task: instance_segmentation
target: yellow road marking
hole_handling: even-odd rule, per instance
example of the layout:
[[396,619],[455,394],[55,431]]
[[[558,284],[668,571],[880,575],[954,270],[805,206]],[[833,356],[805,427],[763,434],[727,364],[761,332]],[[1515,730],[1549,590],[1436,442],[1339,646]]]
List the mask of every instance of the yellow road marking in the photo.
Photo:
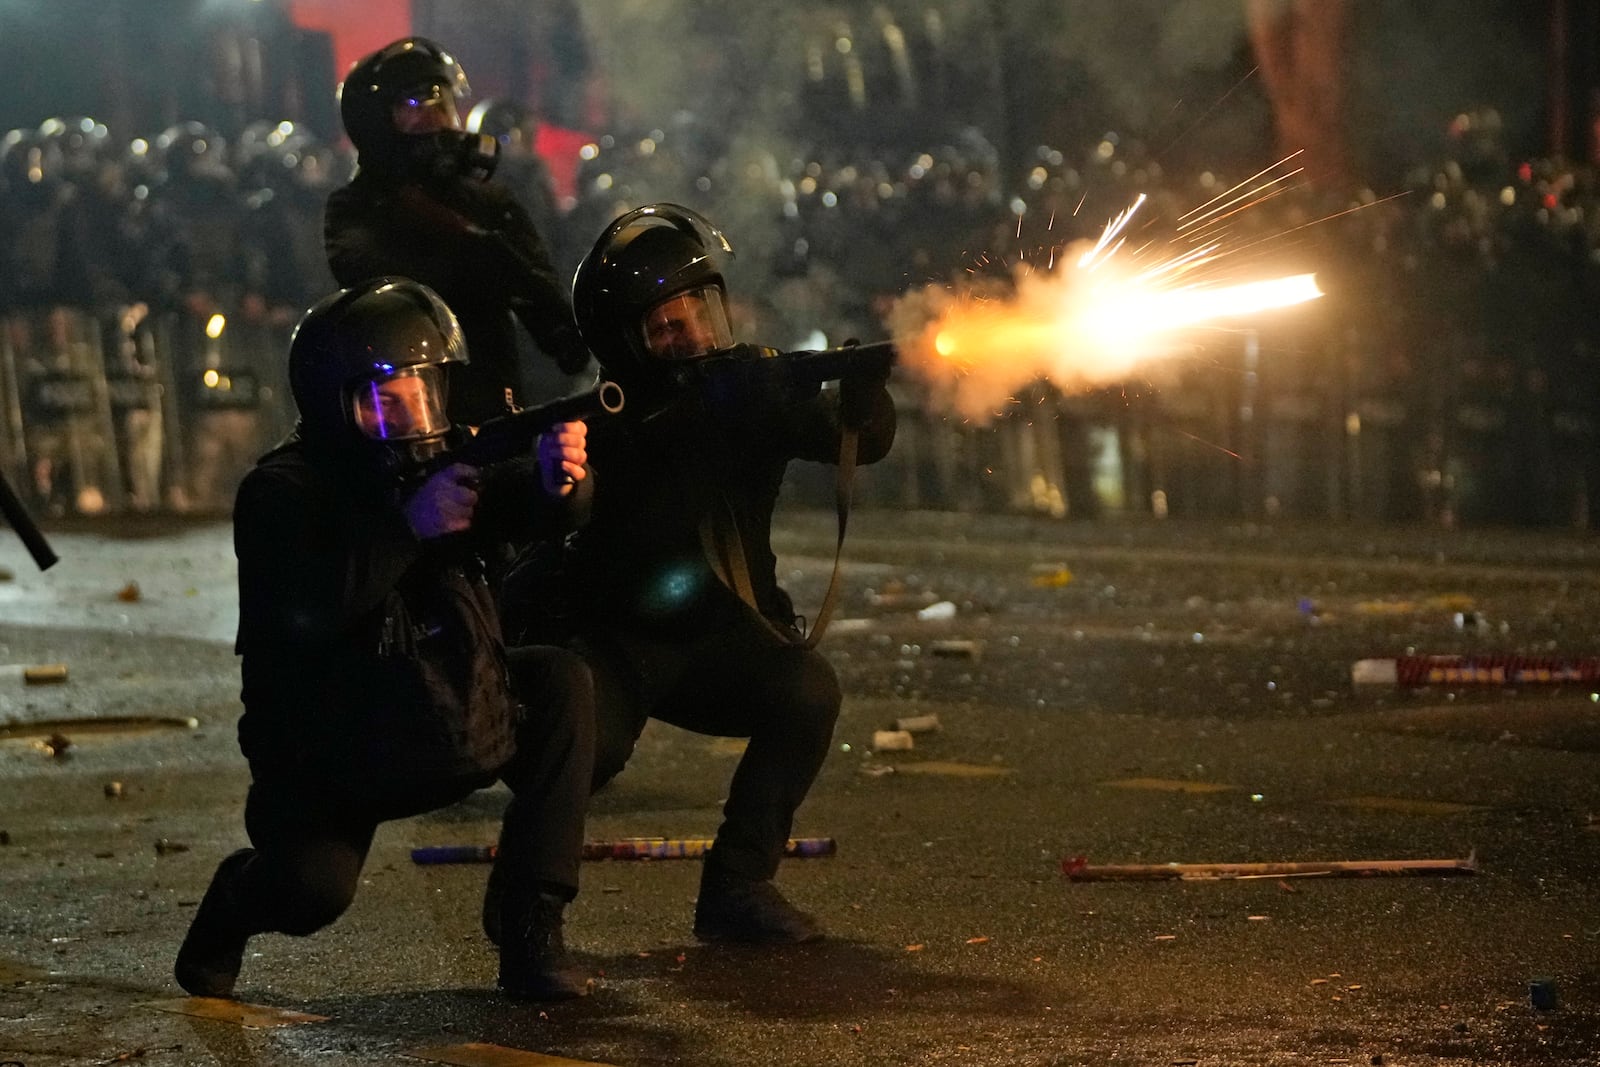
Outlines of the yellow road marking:
[[1155,778],[1129,778],[1101,783],[1109,787],[1129,789],[1139,789],[1151,791],[1201,794],[1231,791],[1237,788],[1226,784]]
[[1486,810],[1488,806],[1392,797],[1359,796],[1331,801],[1333,806],[1421,815],[1447,815]]
[[986,765],[970,764],[952,761],[925,761],[900,763],[895,764],[896,774],[907,774],[936,775],[955,777],[977,778],[1006,776],[1014,773],[1012,769],[996,765]]
[[49,977],[49,971],[33,967],[14,960],[0,959],[0,984],[11,985],[42,980]]
[[458,1045],[424,1048],[404,1053],[409,1057],[459,1067],[609,1067],[604,1064],[548,1055],[486,1043],[473,1042]]
[[146,1006],[166,1012],[237,1025],[249,1029],[261,1029],[325,1021],[329,1017],[260,1005],[254,1005],[226,999],[191,997],[165,1001],[149,1002]]

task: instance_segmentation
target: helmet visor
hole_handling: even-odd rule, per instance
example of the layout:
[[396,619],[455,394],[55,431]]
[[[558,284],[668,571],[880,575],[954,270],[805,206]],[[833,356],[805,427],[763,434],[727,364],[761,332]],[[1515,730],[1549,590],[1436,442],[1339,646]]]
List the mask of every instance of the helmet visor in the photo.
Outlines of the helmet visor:
[[657,304],[646,314],[643,327],[645,349],[656,358],[671,360],[693,359],[731,346],[734,343],[721,288],[709,286],[680,293]]
[[443,365],[431,364],[398,369],[392,376],[357,381],[352,389],[351,412],[355,425],[368,438],[381,441],[407,441],[440,435],[450,428],[445,411],[446,387]]
[[397,95],[391,107],[391,120],[395,130],[402,134],[426,134],[446,130],[460,130],[462,126],[455,95],[449,86],[435,82],[411,87]]

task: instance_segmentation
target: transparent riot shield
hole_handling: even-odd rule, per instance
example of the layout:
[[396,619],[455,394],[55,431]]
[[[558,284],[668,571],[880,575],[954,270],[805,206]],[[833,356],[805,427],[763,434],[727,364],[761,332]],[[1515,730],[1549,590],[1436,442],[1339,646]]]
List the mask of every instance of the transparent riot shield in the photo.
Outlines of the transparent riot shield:
[[25,471],[19,485],[45,515],[98,514],[121,507],[123,498],[98,330],[92,315],[82,309],[58,307],[16,316],[10,321],[12,352],[18,386]]
[[131,511],[146,512],[161,508],[172,476],[166,437],[168,422],[165,412],[168,388],[164,383],[163,354],[146,305],[140,303],[119,308],[105,324],[103,351],[110,409],[126,504]]
[[221,514],[230,511],[237,486],[263,450],[262,386],[259,374],[235,352],[236,345],[226,316],[218,313],[205,317],[176,312],[167,317],[165,333],[171,345],[178,450],[183,464],[172,494],[173,504],[181,510]]
[[0,317],[0,418],[3,422],[0,435],[0,461],[11,484],[22,488],[22,493],[26,496],[29,482],[24,476],[27,468],[24,438],[19,367],[14,339],[18,331],[9,317]]

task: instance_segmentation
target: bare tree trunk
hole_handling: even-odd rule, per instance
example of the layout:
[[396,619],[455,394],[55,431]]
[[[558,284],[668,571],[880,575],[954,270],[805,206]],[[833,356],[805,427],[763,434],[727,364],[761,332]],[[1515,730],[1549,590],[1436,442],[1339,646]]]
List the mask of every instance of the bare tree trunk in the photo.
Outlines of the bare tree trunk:
[[1344,120],[1346,41],[1349,11],[1347,0],[1245,0],[1249,32],[1263,81],[1274,110],[1279,145],[1284,154],[1303,149],[1306,172],[1312,182],[1326,189],[1346,188],[1352,180]]

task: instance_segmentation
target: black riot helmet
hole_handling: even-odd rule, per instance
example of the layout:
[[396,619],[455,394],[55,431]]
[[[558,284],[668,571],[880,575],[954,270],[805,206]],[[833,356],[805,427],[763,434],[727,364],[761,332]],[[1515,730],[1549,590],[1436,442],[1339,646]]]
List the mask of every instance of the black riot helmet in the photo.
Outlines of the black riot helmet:
[[234,177],[228,159],[228,145],[226,139],[210,127],[195,121],[185,121],[170,126],[156,138],[153,146],[160,184],[179,188],[195,186],[223,186],[232,184]]
[[451,54],[427,38],[408,36],[357,61],[337,90],[342,122],[364,169],[396,179],[470,177],[486,178],[492,173],[498,145],[493,138],[462,131],[457,104],[472,93],[464,71]]
[[63,179],[63,165],[59,146],[34,130],[13,129],[0,138],[0,188],[19,202],[33,204],[47,200],[55,194]]
[[610,225],[578,267],[573,285],[574,314],[584,340],[607,374],[622,384],[651,385],[664,380],[669,362],[700,357],[733,344],[726,306],[726,287],[719,263],[720,257],[734,254],[727,238],[699,213],[676,204],[658,203],[627,212]]
[[289,350],[289,383],[299,411],[301,438],[315,447],[377,454],[393,465],[427,458],[443,448],[450,428],[445,411],[447,366],[468,362],[464,337],[454,314],[432,290],[407,278],[377,278],[326,297],[305,313],[294,331]]
[[56,144],[59,148],[64,169],[69,181],[92,179],[110,153],[110,135],[107,127],[93,118],[82,116],[64,118],[50,118],[41,123],[38,131],[41,137]]

